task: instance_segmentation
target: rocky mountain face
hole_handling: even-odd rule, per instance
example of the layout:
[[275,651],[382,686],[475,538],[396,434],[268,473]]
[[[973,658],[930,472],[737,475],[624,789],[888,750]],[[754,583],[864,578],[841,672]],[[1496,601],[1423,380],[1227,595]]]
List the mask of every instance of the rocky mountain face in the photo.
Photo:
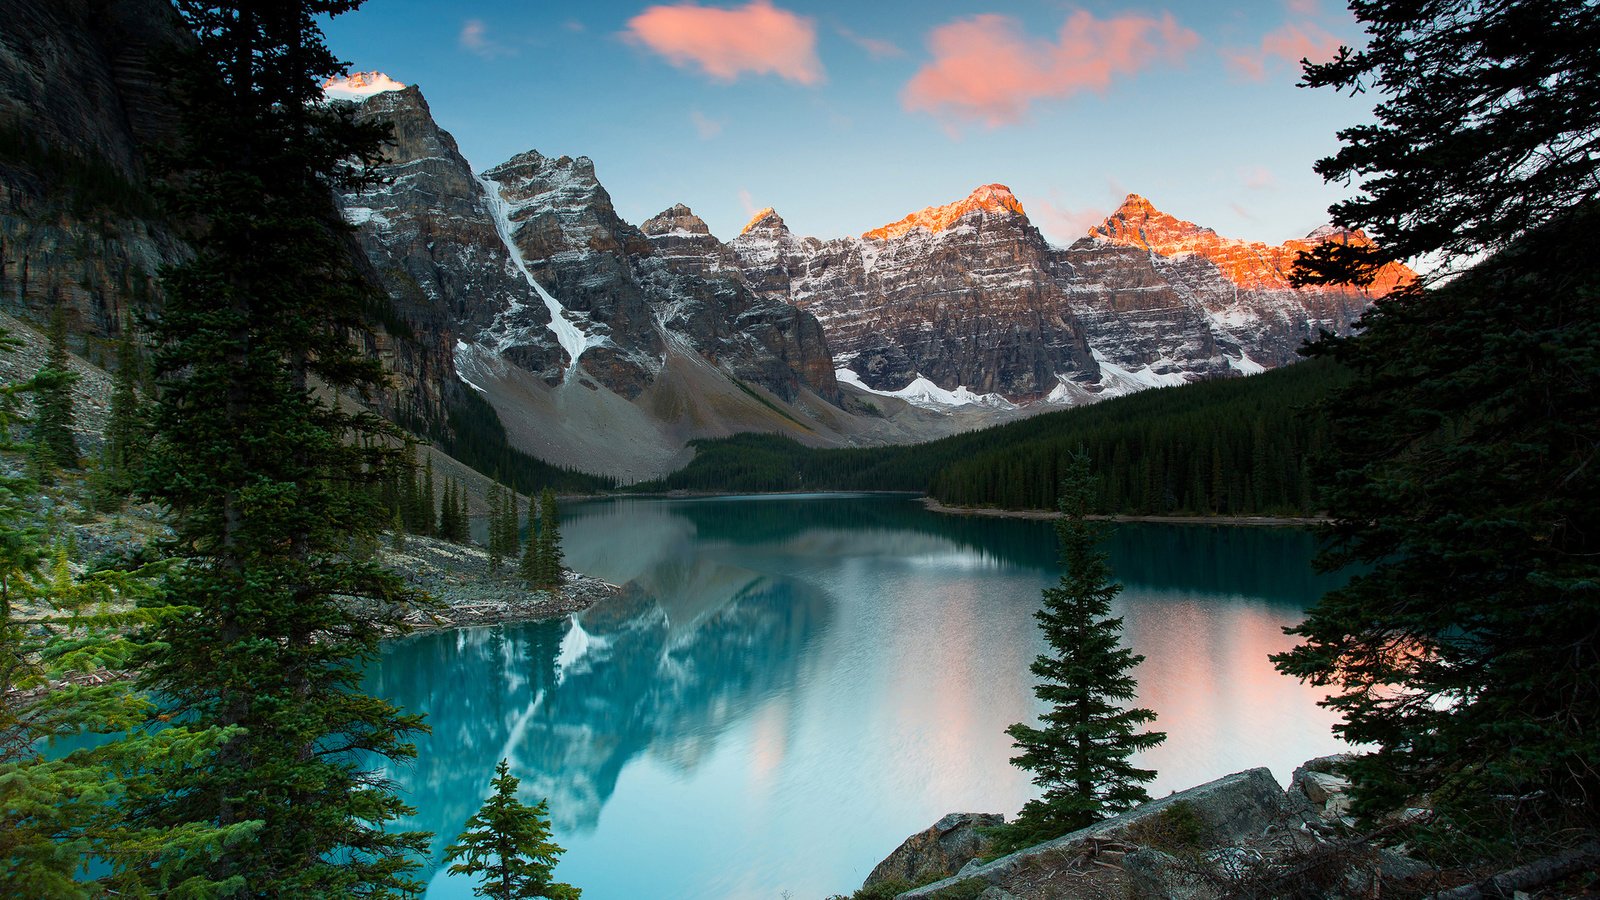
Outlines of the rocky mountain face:
[[770,300],[786,300],[816,315],[828,334],[837,365],[852,369],[869,388],[890,391],[901,389],[920,375],[941,386],[1027,399],[1040,394],[1039,385],[1054,384],[1058,373],[1097,375],[1082,326],[1072,318],[1056,278],[1048,246],[1007,188],[990,184],[959,203],[927,210],[862,237],[827,241],[795,240],[775,212],[756,218],[732,244],[742,263]]
[[176,119],[151,62],[152,55],[183,44],[188,37],[167,0],[126,0],[110,4],[88,0],[15,0],[6,4],[0,35],[0,306],[39,322],[58,306],[65,308],[70,326],[91,344],[118,333],[127,313],[148,303],[159,267],[184,257],[187,249],[157,213],[151,193],[142,184],[152,149],[171,139]]
[[792,306],[754,294],[731,255],[687,207],[677,206],[639,227],[621,220],[588,157],[548,157],[530,150],[475,177],[450,136],[436,125],[420,92],[415,87],[375,94],[359,103],[358,117],[394,121],[397,137],[375,188],[342,197],[348,220],[359,226],[362,244],[392,294],[401,299],[397,312],[422,329],[453,336],[452,355],[508,363],[555,387],[577,372],[628,401],[636,400],[659,379],[671,350],[693,353],[729,374],[792,401],[805,388],[826,399],[836,395],[830,354],[816,320]]
[[[1090,235],[1065,249],[1051,247],[1028,220],[1021,204],[1004,185],[984,185],[959,202],[926,209],[858,237],[824,241],[793,236],[775,211],[762,211],[732,244],[750,283],[770,299],[789,301],[815,314],[826,330],[839,366],[849,368],[869,390],[902,393],[920,377],[939,390],[1001,395],[1011,401],[1083,402],[1128,391],[1238,372],[1247,374],[1291,361],[1301,341],[1323,329],[1346,332],[1371,296],[1347,289],[1292,290],[1287,281],[1295,253],[1328,233],[1274,247],[1217,237],[1211,230],[1165,215],[1136,194]],[[1378,296],[1411,274],[1397,267],[1372,293]],[[1334,239],[1365,240],[1360,234],[1337,233]]]

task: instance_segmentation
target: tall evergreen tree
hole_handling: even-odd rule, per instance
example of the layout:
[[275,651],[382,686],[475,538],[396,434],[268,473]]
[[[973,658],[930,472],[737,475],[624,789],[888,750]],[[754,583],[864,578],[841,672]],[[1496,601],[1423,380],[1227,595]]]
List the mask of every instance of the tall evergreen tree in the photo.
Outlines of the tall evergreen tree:
[[1325,533],[1323,567],[1360,566],[1366,570],[1320,600],[1294,632],[1304,643],[1274,658],[1281,670],[1334,690],[1327,704],[1343,714],[1342,735],[1377,748],[1351,764],[1356,811],[1370,822],[1425,797],[1432,814],[1407,819],[1404,839],[1450,863],[1503,863],[1600,838],[1600,631],[1600,472],[1594,457],[1600,442],[1600,271],[1593,240],[1600,214],[1600,18],[1591,2],[1408,3],[1356,0],[1350,6],[1369,33],[1365,48],[1306,69],[1306,85],[1382,93],[1375,122],[1342,130],[1340,152],[1316,166],[1328,180],[1364,179],[1361,194],[1331,209],[1340,223],[1369,229],[1384,245],[1367,253],[1328,248],[1302,260],[1301,282],[1360,284],[1385,260],[1431,253],[1451,270],[1482,260],[1448,285],[1395,291],[1373,305],[1352,337],[1322,340],[1313,350],[1350,366],[1356,378],[1325,404],[1333,441],[1317,472],[1333,524]]
[[1165,733],[1137,730],[1156,716],[1146,708],[1123,708],[1136,697],[1137,684],[1130,671],[1144,659],[1121,644],[1122,619],[1110,616],[1111,601],[1122,588],[1112,581],[1105,554],[1098,549],[1103,527],[1088,520],[1095,489],[1088,458],[1077,452],[1068,459],[1061,488],[1061,519],[1057,526],[1063,571],[1059,584],[1043,591],[1043,607],[1035,613],[1051,652],[1037,657],[1030,669],[1039,680],[1034,694],[1050,707],[1036,727],[1021,722],[1006,729],[1021,752],[1011,763],[1032,772],[1043,795],[1026,803],[1017,819],[996,832],[997,849],[1012,850],[1073,831],[1149,800],[1143,785],[1155,777],[1155,772],[1133,766],[1130,756],[1164,742]]
[[503,900],[522,898],[549,898],[553,900],[580,900],[581,890],[568,884],[551,881],[554,868],[563,849],[551,839],[547,803],[543,800],[531,807],[519,801],[516,796],[520,780],[510,775],[507,760],[497,764],[492,795],[466,823],[466,828],[453,845],[446,848],[444,861],[451,864],[450,874],[481,876],[481,883],[474,888],[474,895]]
[[117,345],[117,367],[114,377],[108,420],[105,432],[110,467],[120,481],[131,487],[134,474],[142,467],[149,436],[146,411],[138,396],[138,387],[143,381],[143,361],[138,345],[133,320],[130,315],[124,324]]
[[454,542],[459,541],[460,524],[458,518],[459,509],[456,498],[456,481],[446,478],[438,512],[439,518],[438,534],[442,539]]
[[427,536],[433,536],[439,533],[437,513],[438,507],[438,498],[435,488],[432,459],[431,453],[425,459],[420,494],[420,499],[426,510],[426,514],[422,518],[421,527],[418,533]]
[[505,557],[509,559],[517,556],[521,551],[521,507],[520,498],[515,488],[509,488],[507,492],[507,514],[503,521],[504,532],[502,538],[502,542]]
[[536,554],[537,558],[535,584],[541,587],[556,588],[562,584],[565,570],[559,525],[559,510],[554,490],[547,487],[541,493],[539,500],[539,527]]
[[504,561],[505,549],[503,540],[504,534],[503,519],[505,515],[503,491],[498,482],[491,481],[487,493],[488,517],[488,537],[487,548],[490,573],[497,573]]
[[[225,853],[227,844],[248,838],[256,823],[242,823],[221,830],[198,824],[176,829],[140,827],[131,813],[150,800],[150,786],[206,758],[228,733],[179,724],[147,730],[159,708],[118,676],[93,684],[69,684],[39,694],[34,689],[78,675],[124,675],[137,646],[129,631],[180,614],[161,602],[152,569],[72,574],[64,549],[48,549],[35,487],[23,478],[0,475],[0,896],[64,898],[140,894],[146,880],[173,895],[203,896],[229,887],[204,878],[167,877],[171,857]],[[13,427],[18,421],[16,398],[34,384],[0,384],[0,452],[14,453]],[[87,734],[115,735],[63,756],[48,759],[39,751],[45,741]],[[78,871],[92,857],[107,865],[92,876]],[[0,350],[12,349],[10,337],[0,328]]]
[[383,128],[357,124],[348,110],[322,103],[322,81],[346,71],[325,46],[317,21],[356,8],[360,0],[178,0],[176,5],[197,39],[173,65],[182,131],[168,199],[176,221],[195,223],[192,259],[163,271],[166,301],[158,327],[160,394],[146,491],[171,509],[174,553],[184,561],[167,580],[168,594],[194,612],[153,632],[163,650],[145,659],[143,683],[166,698],[179,720],[239,730],[216,755],[138,810],[141,822],[159,827],[261,823],[254,837],[216,856],[194,855],[176,862],[176,873],[238,883],[247,896],[392,897],[421,887],[410,875],[428,836],[391,827],[408,811],[373,761],[409,758],[421,720],[361,691],[361,671],[388,632],[405,628],[399,612],[412,597],[400,578],[357,551],[383,520],[367,487],[383,483],[401,462],[399,434],[379,419],[318,398],[318,388],[361,393],[382,384],[382,368],[353,349],[347,336],[361,324],[371,291],[351,265],[347,230],[331,203],[332,191],[378,161]]
[[41,446],[47,460],[58,468],[78,468],[79,452],[74,433],[75,417],[73,389],[79,378],[71,369],[64,308],[58,304],[52,314],[49,332],[49,347],[45,364],[34,389],[36,409],[34,420],[35,440]]

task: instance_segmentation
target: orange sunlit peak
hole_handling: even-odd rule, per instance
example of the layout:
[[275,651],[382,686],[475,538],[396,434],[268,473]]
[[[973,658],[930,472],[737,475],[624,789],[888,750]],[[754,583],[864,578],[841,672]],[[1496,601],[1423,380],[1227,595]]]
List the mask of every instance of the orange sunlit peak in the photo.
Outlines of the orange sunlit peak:
[[948,228],[970,212],[978,210],[988,213],[1026,215],[1021,204],[1006,184],[992,183],[978,187],[962,200],[942,206],[925,208],[898,221],[864,233],[862,238],[880,240],[897,238],[917,228],[922,228],[935,233]]
[[775,224],[780,225],[784,224],[781,217],[776,214],[775,210],[771,207],[766,207],[757,212],[744,227],[740,233],[741,235],[749,232],[759,224],[770,217],[776,220]]
[[325,95],[330,98],[337,99],[360,100],[378,93],[405,89],[407,85],[392,78],[384,73],[375,71],[353,73],[347,76],[327,79],[322,86]]

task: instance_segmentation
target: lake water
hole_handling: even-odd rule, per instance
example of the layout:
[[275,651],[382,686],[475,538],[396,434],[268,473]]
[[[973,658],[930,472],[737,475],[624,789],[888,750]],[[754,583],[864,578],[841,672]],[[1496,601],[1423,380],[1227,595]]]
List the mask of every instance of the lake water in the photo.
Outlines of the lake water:
[[[507,757],[529,803],[547,797],[563,856],[555,872],[594,900],[757,898],[811,900],[856,889],[871,867],[907,837],[951,811],[1015,813],[1034,790],[1025,773],[1011,767],[1007,726],[1037,714],[1028,664],[1044,647],[1032,616],[1044,587],[1058,579],[1054,531],[1048,522],[937,516],[905,496],[803,495],[683,500],[623,500],[576,504],[563,512],[567,564],[626,588],[624,595],[567,621],[433,633],[391,642],[369,674],[368,689],[428,715],[433,733],[418,740],[419,760],[392,772],[418,813],[406,824],[436,832],[429,899],[471,897],[471,883],[445,874],[437,856],[487,794],[495,764]],[[1169,740],[1140,759],[1159,773],[1153,797],[1253,766],[1269,765],[1282,782],[1299,762],[1340,749],[1318,691],[1276,674],[1266,657],[1293,643],[1280,632],[1336,581],[1311,572],[1312,537],[1289,529],[1132,524],[1117,527],[1106,544],[1123,591],[1116,604],[1128,640],[1146,659],[1137,671],[1140,704],[1154,709]]]

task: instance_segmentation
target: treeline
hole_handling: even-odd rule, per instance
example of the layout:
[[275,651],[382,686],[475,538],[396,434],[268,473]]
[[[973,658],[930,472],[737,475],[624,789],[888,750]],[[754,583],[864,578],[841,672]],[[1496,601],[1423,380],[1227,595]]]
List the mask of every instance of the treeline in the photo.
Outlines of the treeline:
[[1079,447],[1090,456],[1100,483],[1096,509],[1109,513],[1282,514],[1311,512],[1315,493],[1306,464],[1327,442],[1327,427],[1308,407],[1348,380],[1348,374],[1330,361],[1313,360],[1245,379],[1218,380],[1152,391],[913,446],[853,449],[813,449],[780,436],[751,434],[695,442],[696,457],[685,469],[635,489],[709,491],[886,490],[925,491],[945,504],[1054,509],[1064,457]]

